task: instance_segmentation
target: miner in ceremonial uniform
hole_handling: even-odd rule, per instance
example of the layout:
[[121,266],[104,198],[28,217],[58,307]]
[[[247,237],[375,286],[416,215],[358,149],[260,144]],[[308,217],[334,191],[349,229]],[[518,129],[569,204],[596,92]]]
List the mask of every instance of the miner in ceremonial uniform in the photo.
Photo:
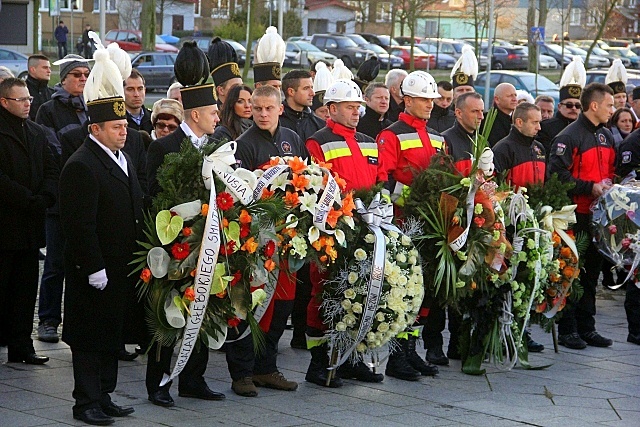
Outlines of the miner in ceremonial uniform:
[[471,46],[464,45],[462,49],[461,54],[453,68],[451,74],[453,93],[453,98],[452,100],[454,104],[459,96],[465,93],[475,92],[474,83],[478,73],[478,64],[477,59]]
[[253,64],[255,88],[266,85],[270,85],[280,90],[282,86],[281,77],[281,70],[285,57],[286,45],[282,38],[278,33],[276,27],[270,26],[258,42],[256,47],[254,65]]
[[234,86],[243,84],[242,77],[237,61],[237,54],[233,47],[218,37],[214,37],[208,49],[208,58],[210,62],[211,74],[214,82],[217,99],[218,107],[222,105],[226,99],[227,92]]

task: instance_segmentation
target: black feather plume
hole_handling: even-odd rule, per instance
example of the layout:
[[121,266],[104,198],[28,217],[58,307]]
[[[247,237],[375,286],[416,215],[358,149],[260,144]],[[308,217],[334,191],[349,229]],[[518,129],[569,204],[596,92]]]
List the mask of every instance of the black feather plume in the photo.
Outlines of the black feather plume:
[[174,72],[177,80],[184,86],[191,86],[206,82],[209,76],[209,63],[205,54],[197,45],[195,41],[186,41],[183,45],[178,54],[174,66]]
[[213,70],[219,66],[226,63],[233,62],[237,62],[237,54],[234,48],[228,43],[220,39],[220,37],[214,37],[209,46],[208,52],[207,56],[208,56],[210,62],[211,70]]
[[357,78],[366,82],[370,82],[376,79],[379,73],[380,67],[380,63],[377,58],[374,56],[362,63],[357,72]]

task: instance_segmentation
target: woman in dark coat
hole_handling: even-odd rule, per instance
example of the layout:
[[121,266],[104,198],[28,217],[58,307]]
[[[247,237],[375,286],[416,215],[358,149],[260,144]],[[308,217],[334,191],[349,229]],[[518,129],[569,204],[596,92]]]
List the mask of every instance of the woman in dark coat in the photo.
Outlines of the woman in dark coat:
[[251,98],[252,92],[251,88],[245,85],[239,85],[232,88],[229,92],[226,99],[221,108],[220,115],[221,120],[219,124],[212,135],[212,139],[219,141],[225,139],[229,141],[234,140],[251,126],[252,122]]

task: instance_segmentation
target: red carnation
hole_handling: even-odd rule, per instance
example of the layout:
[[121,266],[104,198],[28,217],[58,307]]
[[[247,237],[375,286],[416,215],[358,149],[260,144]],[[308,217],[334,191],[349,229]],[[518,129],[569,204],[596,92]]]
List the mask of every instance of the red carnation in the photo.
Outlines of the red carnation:
[[193,287],[189,287],[185,289],[184,294],[184,298],[192,302],[195,300],[195,292]]
[[190,252],[190,248],[189,243],[184,242],[186,243],[175,243],[171,248],[171,252],[174,258],[178,260],[182,260],[186,258],[189,254]]
[[263,252],[264,250],[264,256],[268,258],[270,258],[274,255],[276,247],[274,240],[270,240],[264,247]]
[[242,274],[240,270],[238,270],[233,274],[233,278],[230,283],[230,286],[234,286],[235,285],[241,280],[242,276]]
[[232,196],[228,193],[226,192],[222,192],[216,196],[216,202],[219,209],[223,211],[226,211],[232,208],[234,204]]
[[227,320],[227,322],[228,326],[233,328],[237,327],[240,323],[241,321],[242,320],[237,317],[235,317]]
[[240,236],[241,238],[245,238],[249,236],[251,231],[250,225],[248,224],[241,224],[240,231]]
[[220,254],[224,256],[232,255],[234,253],[235,249],[235,241],[231,240],[225,245],[220,247]]
[[476,216],[473,220],[476,225],[476,226],[481,227],[484,225],[485,221],[486,220],[482,217],[480,217]]

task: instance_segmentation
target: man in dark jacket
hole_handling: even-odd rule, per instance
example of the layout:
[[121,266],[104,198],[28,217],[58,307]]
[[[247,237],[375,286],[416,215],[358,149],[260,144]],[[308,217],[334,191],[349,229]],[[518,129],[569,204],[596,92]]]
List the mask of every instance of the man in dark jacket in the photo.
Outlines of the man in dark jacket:
[[390,104],[387,118],[393,122],[397,121],[400,113],[404,111],[403,96],[400,89],[402,83],[404,79],[408,74],[406,71],[398,69],[390,70],[385,77],[385,86],[390,90]]
[[117,354],[121,346],[126,307],[131,303],[127,300],[138,279],[129,274],[132,254],[138,249],[137,242],[141,237],[143,220],[143,196],[131,158],[122,150],[126,141],[127,129],[123,97],[113,97],[107,102],[100,100],[89,102],[90,132],[84,143],[67,161],[60,178],[60,218],[67,242],[64,261],[66,274],[65,319],[62,339],[71,347],[74,378],[74,418],[95,425],[106,425],[113,422],[112,417],[123,417],[134,412],[133,408],[120,407],[112,402],[110,394],[114,391],[117,383],[118,361]]
[[455,121],[455,116],[454,111],[451,107],[453,99],[453,87],[451,83],[447,81],[438,81],[438,92],[441,97],[434,100],[434,106],[428,123],[429,127],[439,132],[443,132],[451,128]]
[[67,55],[67,35],[69,31],[68,29],[62,20],[60,20],[59,23],[54,32],[54,36],[57,42],[58,48],[58,55],[59,59],[60,59]]
[[[610,187],[614,175],[615,153],[613,137],[610,131],[604,126],[610,119],[614,111],[613,92],[609,86],[598,83],[591,83],[583,89],[580,101],[584,110],[581,115],[554,138],[547,168],[547,176],[556,173],[561,181],[575,183],[575,187],[569,192],[573,202],[577,205],[576,212],[577,221],[573,229],[575,233],[582,232],[590,234],[591,213],[589,205]],[[589,237],[589,244],[585,257],[584,269],[580,272],[580,284],[583,289],[583,295],[576,304],[569,300],[558,325],[558,341],[561,345],[574,349],[583,349],[588,345],[599,347],[607,347],[612,345],[613,341],[601,336],[595,329],[596,299],[596,288],[602,262],[602,258],[594,244]]]
[[4,304],[2,318],[4,339],[8,346],[8,362],[44,364],[50,359],[36,354],[31,337],[39,271],[39,249],[45,245],[45,210],[55,203],[57,191],[58,167],[48,145],[45,131],[42,127],[28,120],[31,99],[25,82],[16,78],[9,78],[0,83],[0,178],[0,218],[7,226],[0,236],[0,298]]
[[366,103],[365,114],[361,117],[357,127],[357,131],[365,134],[375,139],[381,131],[392,124],[393,122],[387,118],[389,108],[390,92],[384,84],[380,83],[370,83],[364,91],[364,99]]
[[40,106],[51,99],[54,89],[48,86],[51,74],[51,67],[49,59],[45,55],[37,54],[29,57],[27,62],[28,68],[27,86],[31,96],[34,98],[32,102],[29,117],[31,120],[35,120],[37,112]]
[[512,122],[511,116],[517,105],[517,96],[515,87],[509,83],[501,83],[496,86],[494,93],[494,104],[492,110],[498,111],[489,135],[488,142],[490,147],[492,147],[500,140],[508,135],[510,131]]
[[310,108],[313,103],[314,92],[313,87],[313,81],[309,72],[302,70],[293,70],[284,75],[282,82],[282,90],[285,96],[284,109],[280,119],[281,126],[292,130],[298,134],[300,138],[304,141],[314,133],[325,126],[325,122],[313,113]]
[[88,59],[92,58],[93,48],[93,43],[89,36],[89,32],[92,31],[91,25],[86,23],[85,28],[85,29],[82,35],[83,56]]
[[[55,143],[56,147],[51,147],[53,153],[59,158],[61,151],[59,140],[60,135],[66,131],[78,127],[86,121],[87,117],[83,94],[84,87],[88,77],[89,65],[83,58],[77,55],[67,55],[67,59],[71,60],[60,65],[60,77],[61,83],[55,87],[56,90],[51,99],[40,106],[36,118],[36,122],[44,126],[48,132],[50,143]],[[40,288],[38,317],[39,315],[38,339],[47,342],[59,342],[57,329],[62,320],[61,308],[64,279],[64,242],[57,205],[47,211],[46,224],[46,239],[47,253]]]
[[145,107],[144,103],[146,95],[145,80],[138,70],[133,69],[130,76],[124,81],[125,97],[125,102],[127,113],[127,118],[128,126],[138,131],[142,130],[146,132],[150,135],[153,130],[153,126],[151,122],[151,111]]

